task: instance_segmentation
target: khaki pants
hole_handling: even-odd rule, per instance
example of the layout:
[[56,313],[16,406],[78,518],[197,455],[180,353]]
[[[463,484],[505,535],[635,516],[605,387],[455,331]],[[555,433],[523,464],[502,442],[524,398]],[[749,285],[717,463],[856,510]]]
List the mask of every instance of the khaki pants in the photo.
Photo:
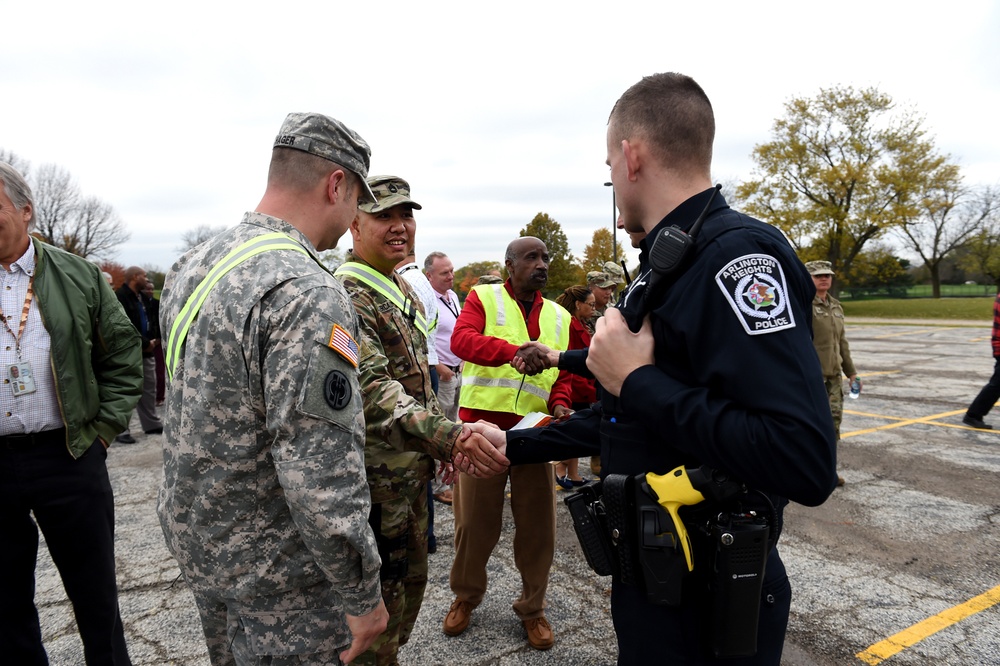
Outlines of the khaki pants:
[[487,588],[487,563],[501,535],[505,489],[508,475],[511,483],[511,508],[515,524],[514,549],[515,563],[522,577],[522,595],[512,606],[522,621],[544,615],[545,597],[555,544],[555,516],[554,473],[551,463],[512,466],[508,472],[485,480],[461,474],[457,481],[454,503],[456,553],[450,576],[451,587],[457,598],[469,602],[474,607],[481,603]]

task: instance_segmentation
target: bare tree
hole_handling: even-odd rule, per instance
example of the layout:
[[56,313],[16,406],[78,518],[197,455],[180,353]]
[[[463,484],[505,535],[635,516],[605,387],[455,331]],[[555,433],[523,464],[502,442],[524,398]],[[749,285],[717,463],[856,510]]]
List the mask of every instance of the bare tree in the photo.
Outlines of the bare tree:
[[61,242],[57,243],[62,248],[84,257],[105,257],[128,240],[129,235],[115,210],[107,203],[95,197],[84,197],[63,226]]
[[78,206],[81,196],[78,188],[67,170],[54,164],[45,164],[39,168],[33,178],[34,208],[33,230],[52,244],[59,246],[63,238],[63,227]]
[[20,157],[15,153],[6,149],[0,148],[0,162],[5,162],[11,166],[21,174],[26,180],[29,176],[30,168],[30,162]]
[[0,150],[0,159],[9,163],[20,171],[32,187],[34,199],[33,232],[45,241],[70,252],[89,259],[105,258],[131,237],[123,223],[111,205],[93,196],[83,196],[68,170],[55,164],[44,164],[31,174],[28,169],[28,163],[12,152]]
[[965,254],[961,262],[965,268],[987,276],[1000,290],[1000,186],[983,187],[977,193],[974,204],[983,214],[982,224],[964,248]]
[[179,250],[183,253],[210,239],[228,228],[224,226],[212,226],[203,224],[182,233],[181,238],[182,244]]
[[927,187],[913,198],[913,214],[902,217],[894,231],[904,244],[919,256],[928,270],[931,280],[933,298],[940,298],[940,269],[943,261],[964,245],[980,231],[991,214],[993,203],[960,186],[960,179],[957,166],[946,165],[929,176]]

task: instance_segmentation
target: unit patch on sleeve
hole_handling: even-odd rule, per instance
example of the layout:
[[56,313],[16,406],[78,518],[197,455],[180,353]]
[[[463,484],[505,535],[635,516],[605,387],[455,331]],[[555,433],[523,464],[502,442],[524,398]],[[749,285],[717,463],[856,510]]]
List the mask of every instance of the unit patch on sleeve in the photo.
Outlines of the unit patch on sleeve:
[[748,254],[733,260],[716,274],[716,281],[749,336],[769,333],[795,327],[794,317],[789,305],[785,277],[780,263],[771,256],[764,254]]

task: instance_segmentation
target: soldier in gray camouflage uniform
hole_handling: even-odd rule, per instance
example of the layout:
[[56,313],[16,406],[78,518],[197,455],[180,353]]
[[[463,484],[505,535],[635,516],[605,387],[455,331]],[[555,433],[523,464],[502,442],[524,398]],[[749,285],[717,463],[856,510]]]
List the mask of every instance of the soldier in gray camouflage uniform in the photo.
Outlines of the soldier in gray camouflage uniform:
[[361,358],[361,376],[366,424],[365,464],[372,500],[371,522],[376,531],[382,561],[382,594],[391,617],[387,630],[356,663],[396,665],[398,649],[408,641],[420,608],[427,580],[427,483],[434,475],[433,458],[450,462],[453,451],[475,450],[481,474],[505,470],[507,461],[477,434],[464,441],[469,431],[445,417],[432,389],[427,360],[427,327],[421,302],[407,281],[393,270],[412,246],[415,223],[412,211],[421,207],[409,197],[409,184],[394,176],[380,176],[367,179],[378,200],[376,204],[361,204],[359,216],[350,226],[355,245],[344,264],[336,272],[351,296],[365,336]]
[[371,151],[361,137],[333,118],[296,112],[287,117],[274,144],[266,192],[255,212],[245,214],[242,223],[188,252],[170,269],[161,300],[169,395],[165,429],[163,484],[157,509],[167,542],[196,598],[212,664],[336,664],[362,653],[385,628],[388,617],[379,589],[380,558],[368,519],[370,499],[363,468],[364,425],[357,368],[359,331],[351,302],[339,282],[321,265],[316,253],[334,246],[355,216],[358,199],[374,200],[365,180]]

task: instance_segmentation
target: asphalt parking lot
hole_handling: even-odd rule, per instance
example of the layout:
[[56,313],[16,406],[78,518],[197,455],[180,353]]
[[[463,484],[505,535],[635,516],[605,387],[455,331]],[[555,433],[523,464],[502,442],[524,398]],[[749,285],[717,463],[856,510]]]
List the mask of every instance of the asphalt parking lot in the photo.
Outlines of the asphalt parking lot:
[[[1000,431],[977,431],[961,425],[961,414],[992,372],[989,325],[853,324],[847,328],[854,358],[865,385],[860,400],[846,400],[838,465],[847,482],[820,508],[788,507],[780,548],[793,583],[793,607],[783,664],[790,666],[857,664],[1000,664]],[[610,579],[597,577],[584,565],[564,506],[560,502],[559,541],[549,589],[547,614],[556,634],[556,646],[548,652],[531,651],[510,605],[520,587],[510,548],[512,528],[508,511],[503,537],[490,566],[490,590],[465,635],[446,638],[439,629],[452,598],[447,582],[451,558],[452,516],[450,508],[437,505],[438,552],[431,556],[429,587],[414,636],[399,656],[402,664],[583,664],[596,666],[615,663],[616,650],[609,612]],[[108,456],[117,505],[117,551],[121,606],[133,662],[136,666],[170,664],[208,666],[194,603],[163,543],[155,512],[155,494],[161,478],[160,436],[142,437],[135,446],[116,445]],[[37,574],[37,602],[52,665],[83,665],[82,649],[58,575],[42,547]],[[1000,412],[986,418],[1000,428]]]

